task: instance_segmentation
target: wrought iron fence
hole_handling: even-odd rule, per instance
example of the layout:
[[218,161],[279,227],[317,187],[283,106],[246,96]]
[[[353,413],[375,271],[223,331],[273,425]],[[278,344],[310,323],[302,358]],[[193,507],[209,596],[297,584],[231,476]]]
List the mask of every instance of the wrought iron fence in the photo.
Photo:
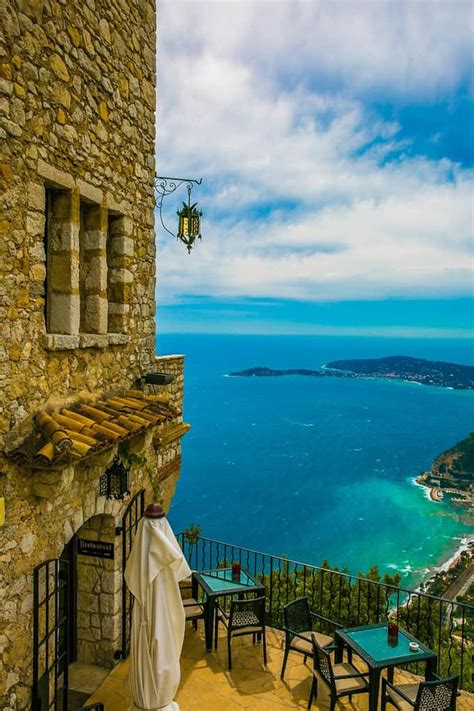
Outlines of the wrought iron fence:
[[[311,608],[320,615],[348,627],[383,622],[393,610],[397,609],[400,625],[437,653],[438,659],[437,673],[444,676],[459,674],[461,688],[474,692],[474,606],[388,584],[378,579],[361,578],[346,572],[306,564],[200,536],[196,537],[182,533],[177,537],[192,569],[200,571],[229,566],[234,562],[239,562],[241,566],[265,584],[267,600],[267,624],[280,629],[283,625],[283,608],[288,602],[302,596],[308,597]],[[418,674],[417,665],[411,665],[410,669]]]

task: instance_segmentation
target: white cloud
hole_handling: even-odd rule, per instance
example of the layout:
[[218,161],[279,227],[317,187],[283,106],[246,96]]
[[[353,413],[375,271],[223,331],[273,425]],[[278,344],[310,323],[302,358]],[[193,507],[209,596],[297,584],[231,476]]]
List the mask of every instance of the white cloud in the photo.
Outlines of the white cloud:
[[[467,3],[387,2],[185,2],[162,0],[159,13],[158,102],[158,173],[205,178],[205,184],[194,194],[205,211],[202,242],[189,258],[181,245],[160,239],[159,284],[161,303],[185,293],[217,296],[263,296],[308,299],[339,299],[463,295],[470,291],[471,211],[472,184],[469,174],[447,160],[436,161],[404,154],[398,126],[367,113],[363,100],[364,92],[390,92],[418,98],[453,92],[464,75],[470,39],[469,10]],[[392,162],[383,160],[396,150],[400,157]],[[267,216],[261,216],[264,204],[272,205]]]
[[225,0],[206,2],[199,0],[162,0],[158,8],[161,55],[195,57],[207,51],[217,58],[253,66],[265,81],[271,82],[279,75],[303,78],[310,83],[315,75],[341,81],[356,90],[388,90],[427,95],[455,87],[464,73],[470,72],[473,28],[471,0],[275,0],[251,0],[236,2]]

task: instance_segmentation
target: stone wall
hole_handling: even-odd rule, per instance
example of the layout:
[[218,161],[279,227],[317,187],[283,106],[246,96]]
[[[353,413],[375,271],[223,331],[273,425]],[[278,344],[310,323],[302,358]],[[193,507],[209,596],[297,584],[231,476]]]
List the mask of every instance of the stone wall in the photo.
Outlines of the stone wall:
[[[45,560],[58,557],[66,544],[86,523],[86,530],[96,525],[93,517],[102,517],[105,513],[109,518],[104,540],[109,540],[111,531],[120,524],[130,496],[123,501],[108,500],[99,494],[99,478],[111,463],[116,453],[115,449],[97,455],[86,462],[64,469],[60,472],[18,472],[17,498],[7,497],[8,523],[0,532],[0,606],[2,610],[2,625],[0,635],[0,679],[5,681],[4,689],[0,685],[0,708],[5,711],[18,711],[30,708],[32,669],[32,636],[33,568]],[[113,576],[114,593],[113,614],[104,609],[111,601],[109,597],[103,598],[104,586],[111,583],[102,579],[100,588],[84,590],[84,577],[78,579],[80,612],[84,613],[93,599],[91,612],[100,618],[89,619],[90,628],[88,632],[84,614],[80,615],[80,659],[108,665],[112,664],[112,648],[116,646],[119,633],[121,574]],[[160,498],[167,510],[174,492],[180,460],[180,443],[178,439],[157,450],[153,442],[153,433],[149,431],[128,441],[129,451],[146,459],[146,464],[133,464],[131,471],[131,496],[144,488],[146,504]],[[160,482],[160,470],[163,474],[163,461],[176,462],[178,466]],[[115,566],[121,562],[120,535],[114,538],[116,549]],[[100,633],[100,640],[98,645],[85,645],[86,638]],[[81,602],[81,596],[84,592],[90,595]],[[101,618],[106,629],[102,629]],[[93,623],[99,621],[99,628]]]
[[[0,38],[0,140],[2,144],[0,199],[0,441],[13,425],[49,402],[75,395],[78,390],[106,389],[111,384],[129,385],[153,364],[155,349],[155,262],[154,207],[155,16],[153,0],[6,0],[2,8],[2,34]],[[45,245],[45,231],[50,233]]]
[[[172,375],[174,379],[168,386],[164,387],[160,386],[156,388],[156,392],[165,392],[169,395],[169,403],[178,409],[182,408],[184,393],[184,355],[159,355],[155,356],[154,365],[154,370]],[[150,392],[154,391],[150,387]]]
[[[114,559],[105,559],[78,554],[77,559],[77,661],[109,667],[114,666],[114,653],[120,646],[121,623],[120,610],[122,582],[120,547],[116,545]],[[115,520],[111,515],[99,514],[85,522],[77,534],[81,539],[115,543]]]
[[[119,526],[128,501],[108,500],[99,494],[99,479],[118,452],[116,447],[59,471],[39,471],[17,466],[1,453],[6,444],[32,430],[36,412],[56,408],[124,386],[134,386],[143,374],[156,369],[174,374],[174,382],[157,390],[170,393],[170,402],[181,412],[183,392],[183,357],[173,356],[155,359],[155,251],[154,212],[155,10],[153,0],[7,0],[3,3],[0,47],[0,331],[0,496],[5,498],[6,520],[0,531],[0,709],[10,711],[31,708],[33,569],[47,559],[59,557],[67,541],[85,525],[90,534],[105,514],[109,530],[95,533],[111,537],[114,526]],[[160,498],[168,508],[179,472],[182,417],[177,415],[167,436],[160,427],[130,439],[128,449],[142,458],[131,470],[131,495],[145,488],[147,503]],[[111,649],[116,644],[117,596],[122,579],[113,568],[113,602],[107,597],[110,580],[98,575],[92,602],[83,576],[79,591],[81,657],[109,664]],[[90,602],[95,611],[86,612]]]

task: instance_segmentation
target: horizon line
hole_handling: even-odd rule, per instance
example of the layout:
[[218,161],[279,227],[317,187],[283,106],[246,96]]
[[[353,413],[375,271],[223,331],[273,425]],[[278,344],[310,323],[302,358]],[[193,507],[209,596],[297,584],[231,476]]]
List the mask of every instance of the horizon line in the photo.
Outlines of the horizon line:
[[250,336],[273,337],[277,336],[310,337],[369,338],[394,338],[436,340],[473,340],[474,334],[470,329],[462,329],[449,331],[444,329],[414,329],[410,332],[393,330],[372,331],[364,329],[346,329],[331,332],[325,331],[246,331],[224,330],[200,330],[194,329],[172,330],[158,328],[155,336],[164,335],[196,335],[217,336],[221,335],[232,336]]

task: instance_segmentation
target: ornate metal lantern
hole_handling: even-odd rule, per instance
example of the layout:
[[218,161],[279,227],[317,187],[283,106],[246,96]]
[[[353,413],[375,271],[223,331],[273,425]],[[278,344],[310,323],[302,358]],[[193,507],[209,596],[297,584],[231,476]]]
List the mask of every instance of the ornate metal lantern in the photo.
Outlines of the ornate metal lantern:
[[179,217],[179,221],[177,238],[181,240],[186,246],[189,254],[191,250],[195,239],[201,239],[200,228],[200,218],[203,213],[196,208],[197,203],[190,205],[190,192],[188,188],[188,204],[183,202],[183,209],[177,212]]
[[187,183],[188,199],[188,203],[183,202],[183,208],[177,211],[179,219],[177,239],[184,243],[189,254],[196,239],[201,239],[200,226],[200,219],[202,215],[202,211],[198,210],[197,203],[191,204],[191,193],[194,185],[200,185],[202,182],[202,178],[198,180],[183,178],[173,178],[162,176],[157,176],[155,180],[155,187],[157,195],[155,201],[159,214],[161,223],[163,227],[170,235],[175,236],[164,224],[162,211],[164,198],[179,188],[183,183]]
[[130,493],[129,484],[129,474],[130,468],[125,466],[122,460],[116,456],[110,466],[100,478],[99,485],[99,492],[100,496],[104,496],[108,499],[114,498],[118,500],[123,500],[126,495]]

